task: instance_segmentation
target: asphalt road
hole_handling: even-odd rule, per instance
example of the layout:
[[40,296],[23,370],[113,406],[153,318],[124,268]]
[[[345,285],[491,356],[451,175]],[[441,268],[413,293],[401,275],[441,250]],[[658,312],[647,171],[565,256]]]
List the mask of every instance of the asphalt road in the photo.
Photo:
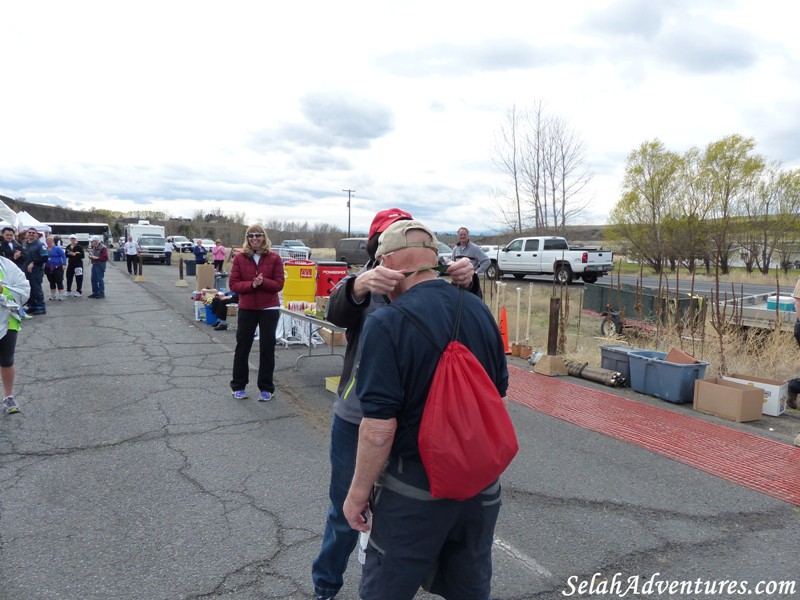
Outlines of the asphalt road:
[[[0,597],[4,600],[311,599],[310,565],[318,549],[326,507],[328,429],[332,396],[324,387],[324,377],[338,374],[340,359],[327,357],[294,362],[308,348],[293,346],[276,350],[278,397],[274,402],[234,401],[228,394],[234,332],[217,332],[194,320],[189,288],[175,286],[178,269],[147,265],[144,282],[136,282],[124,272],[123,263],[108,263],[106,300],[74,299],[48,303],[48,315],[26,322],[18,344],[16,392],[24,413],[0,418]],[[662,581],[707,580],[796,581],[800,516],[797,507],[704,473],[640,448],[513,404],[511,410],[521,444],[520,453],[503,478],[504,499],[494,552],[493,600],[582,597],[571,588],[601,572],[601,578],[655,577]],[[339,599],[357,599],[358,568],[354,556]],[[644,593],[628,593],[625,598],[645,598]]]
[[[721,283],[718,293],[715,282],[702,279],[697,279],[693,282],[689,279],[676,280],[673,274],[662,279],[653,276],[641,278],[637,275],[621,275],[613,274],[599,279],[595,284],[610,286],[619,283],[634,285],[640,281],[644,287],[654,289],[668,289],[674,293],[676,288],[683,292],[691,292],[705,296],[719,293],[721,298],[737,296],[747,296],[773,292],[777,289],[775,285],[751,284],[739,284]],[[521,281],[552,285],[553,281],[552,276],[525,276]],[[584,285],[583,281],[577,280],[570,285],[579,287]],[[781,293],[790,295],[794,286],[787,289],[782,289]],[[513,277],[507,276],[502,279],[507,282],[516,281]]]

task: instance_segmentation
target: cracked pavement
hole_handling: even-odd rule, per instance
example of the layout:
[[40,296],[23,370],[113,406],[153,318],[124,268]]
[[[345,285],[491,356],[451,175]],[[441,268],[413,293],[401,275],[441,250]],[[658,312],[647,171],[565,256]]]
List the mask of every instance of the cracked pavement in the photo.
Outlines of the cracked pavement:
[[[311,599],[310,565],[318,549],[327,506],[328,432],[332,395],[325,390],[324,377],[339,375],[341,360],[329,357],[303,361],[295,372],[295,360],[309,350],[299,345],[276,349],[276,401],[233,400],[228,392],[235,331],[218,332],[194,320],[190,287],[176,287],[178,268],[145,264],[143,283],[132,280],[121,263],[110,262],[106,274],[107,299],[72,298],[48,303],[48,315],[25,322],[18,342],[16,395],[24,412],[0,418],[0,596],[1,600],[78,599]],[[562,598],[568,576],[590,579],[594,572],[651,575],[659,571],[665,579],[747,579],[751,581],[795,579],[800,533],[799,508],[735,485],[639,448],[577,427],[517,405],[510,406],[520,439],[520,453],[503,479],[504,496],[495,549],[493,599]],[[340,599],[357,599],[358,566],[353,555]]]

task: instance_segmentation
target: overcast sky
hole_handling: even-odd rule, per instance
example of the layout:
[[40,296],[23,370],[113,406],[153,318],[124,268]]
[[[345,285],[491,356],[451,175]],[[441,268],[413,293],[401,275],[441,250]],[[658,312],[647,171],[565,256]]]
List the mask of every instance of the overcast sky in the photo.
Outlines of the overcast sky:
[[352,233],[365,231],[376,210],[399,205],[441,232],[466,225],[474,231],[498,229],[497,197],[508,193],[508,183],[492,162],[495,139],[511,106],[525,110],[541,100],[549,116],[563,118],[585,143],[587,163],[594,175],[587,194],[592,203],[582,222],[604,222],[618,198],[627,154],[655,137],[679,153],[735,133],[755,138],[758,152],[791,168],[800,168],[800,5],[793,2],[708,0],[535,1],[405,0],[271,2],[267,1],[57,1],[5,2],[0,9],[0,50],[3,88],[0,98],[0,195],[77,208],[154,209],[189,217],[197,210],[245,213],[249,222],[272,219],[330,223],[348,232],[347,189],[355,190],[350,215]]

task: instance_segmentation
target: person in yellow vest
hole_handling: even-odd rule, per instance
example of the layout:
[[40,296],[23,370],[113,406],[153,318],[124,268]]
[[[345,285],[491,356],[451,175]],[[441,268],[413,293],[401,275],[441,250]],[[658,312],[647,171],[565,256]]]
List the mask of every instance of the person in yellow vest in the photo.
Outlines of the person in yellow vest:
[[13,392],[16,371],[14,357],[17,337],[21,321],[19,309],[28,300],[30,293],[30,284],[25,275],[14,262],[4,257],[0,257],[0,375],[3,387],[3,407],[5,414],[11,414],[19,412],[20,408],[14,397]]

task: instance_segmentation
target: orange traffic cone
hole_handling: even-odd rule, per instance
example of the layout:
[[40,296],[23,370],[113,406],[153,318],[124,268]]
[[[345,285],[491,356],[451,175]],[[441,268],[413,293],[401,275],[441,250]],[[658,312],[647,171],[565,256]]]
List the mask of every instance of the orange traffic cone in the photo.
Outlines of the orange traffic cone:
[[507,314],[506,309],[504,306],[501,310],[500,317],[499,327],[503,344],[505,349],[505,354],[511,354],[511,350],[509,344],[508,336],[507,319]]

